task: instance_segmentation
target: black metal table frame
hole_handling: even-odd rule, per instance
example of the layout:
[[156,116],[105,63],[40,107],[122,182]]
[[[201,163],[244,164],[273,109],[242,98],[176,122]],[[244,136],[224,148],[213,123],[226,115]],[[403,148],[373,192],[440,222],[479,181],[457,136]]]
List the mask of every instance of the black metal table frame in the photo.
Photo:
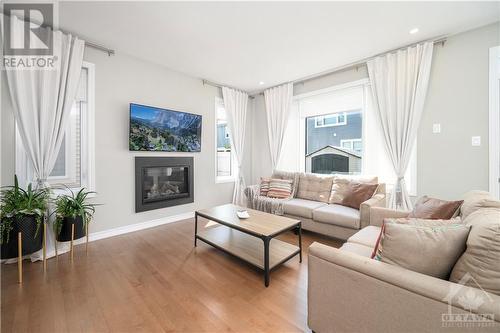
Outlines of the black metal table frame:
[[[269,286],[270,276],[270,271],[297,255],[299,255],[299,262],[302,263],[302,234],[301,221],[298,222],[290,227],[275,233],[268,235],[264,235],[241,228],[238,226],[218,219],[214,217],[195,211],[195,224],[194,245],[196,248],[198,239],[222,251],[248,263],[253,266],[261,270],[262,268],[238,256],[231,253],[222,247],[202,237],[197,234],[198,226],[198,215],[206,219],[215,221],[220,224],[239,231],[246,234],[259,238],[264,242],[264,283],[267,288]],[[292,230],[294,230],[298,233],[299,243],[299,249],[294,252],[282,260],[270,269],[269,264],[269,247],[271,239],[279,235]]]

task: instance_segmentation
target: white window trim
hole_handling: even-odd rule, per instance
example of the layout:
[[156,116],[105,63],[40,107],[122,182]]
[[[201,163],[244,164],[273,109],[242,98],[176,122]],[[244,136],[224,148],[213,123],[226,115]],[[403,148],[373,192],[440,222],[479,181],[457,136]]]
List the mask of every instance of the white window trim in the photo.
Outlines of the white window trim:
[[[315,119],[315,128],[332,127],[338,126],[342,126],[347,124],[347,113],[345,112],[338,112],[332,114],[320,116],[316,116]],[[333,124],[325,124],[324,122],[325,118],[335,118],[333,117],[337,118],[337,123]],[[344,119],[344,121],[339,123],[338,119],[340,115],[343,115]],[[320,117],[322,121],[322,125],[318,125],[317,120]]]
[[[87,161],[86,170],[88,175],[82,176],[82,187],[78,188],[71,188],[72,191],[78,191],[84,187],[88,191],[95,191],[95,102],[95,65],[89,62],[83,61],[82,68],[86,68],[87,72],[87,100],[86,117],[81,118],[82,131],[88,133],[86,139],[81,141],[81,161]],[[21,185],[25,186],[32,181],[33,176],[33,172],[26,153],[16,124],[16,150],[15,157],[16,161],[15,166],[16,174]],[[54,189],[53,191],[56,195],[68,193],[68,189]],[[89,197],[95,196],[95,194],[90,194]],[[69,154],[66,154],[67,158]]]
[[231,176],[218,176],[217,172],[218,170],[218,158],[217,154],[218,136],[217,109],[220,105],[224,105],[223,99],[219,97],[215,97],[214,109],[215,117],[214,125],[215,127],[215,150],[214,148],[215,153],[214,157],[215,157],[215,184],[228,183],[235,182],[237,177],[236,161],[233,154],[231,154],[232,159],[231,162]]

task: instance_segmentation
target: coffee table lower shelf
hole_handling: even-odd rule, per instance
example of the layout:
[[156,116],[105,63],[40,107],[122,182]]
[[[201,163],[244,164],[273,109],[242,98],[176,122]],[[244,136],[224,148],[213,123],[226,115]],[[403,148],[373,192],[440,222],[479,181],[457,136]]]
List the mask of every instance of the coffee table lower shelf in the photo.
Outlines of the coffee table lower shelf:
[[[265,263],[264,244],[263,240],[257,237],[243,233],[237,230],[226,227],[222,226],[212,227],[200,232],[195,236],[200,240],[221,250],[237,257],[265,271]],[[300,247],[272,238],[269,244],[269,268],[270,270],[283,263],[294,256],[300,253]]]

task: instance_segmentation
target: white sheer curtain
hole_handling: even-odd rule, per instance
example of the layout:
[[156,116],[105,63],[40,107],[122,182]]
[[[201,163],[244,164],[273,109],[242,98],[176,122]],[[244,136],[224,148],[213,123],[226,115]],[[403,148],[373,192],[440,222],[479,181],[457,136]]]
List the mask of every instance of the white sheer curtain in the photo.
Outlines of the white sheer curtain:
[[378,116],[383,133],[385,146],[395,172],[397,176],[396,185],[393,190],[390,201],[390,207],[408,210],[413,207],[407,191],[404,177],[410,160],[424,106],[429,80],[432,58],[433,42],[422,44],[372,59],[367,63],[369,76],[371,82],[373,99],[373,106]]
[[[14,114],[23,146],[35,172],[37,186],[42,187],[48,186],[46,181],[54,165],[64,136],[67,123],[78,87],[82,65],[84,46],[84,41],[70,35],[63,34],[59,31],[52,31],[54,57],[58,57],[54,63],[54,67],[50,69],[42,69],[6,70],[7,81],[11,97]],[[24,33],[24,23],[18,19],[12,16],[11,21],[11,32],[14,38]],[[47,248],[53,248],[54,241],[51,232],[47,232]]]
[[233,89],[223,86],[222,91],[225,109],[226,109],[230,140],[233,152],[237,161],[237,175],[233,195],[233,203],[238,205],[245,206],[246,204],[244,192],[245,187],[245,183],[242,170],[242,165],[245,143],[245,134],[248,99],[248,94],[244,92]]
[[271,156],[272,169],[275,170],[278,164],[283,149],[283,142],[288,123],[290,117],[293,94],[293,83],[288,83],[283,85],[265,90],[264,93],[267,121],[269,143],[269,147]]

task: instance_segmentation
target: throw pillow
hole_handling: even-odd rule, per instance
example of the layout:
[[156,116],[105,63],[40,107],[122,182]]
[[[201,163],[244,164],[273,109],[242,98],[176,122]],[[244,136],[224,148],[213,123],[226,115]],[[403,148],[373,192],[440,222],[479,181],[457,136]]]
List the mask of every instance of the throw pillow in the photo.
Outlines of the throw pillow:
[[374,259],[424,274],[444,279],[448,278],[453,267],[459,258],[465,250],[466,242],[470,227],[462,223],[453,223],[448,220],[438,220],[416,219],[413,218],[400,221],[394,221],[391,219],[385,219]]
[[348,190],[345,195],[342,201],[342,205],[349,207],[354,208],[359,210],[362,203],[371,198],[377,189],[379,184],[367,184],[355,182],[350,182],[348,186]]
[[436,219],[442,219],[446,220],[458,215],[459,209],[463,202],[463,200],[457,201],[447,201],[429,197],[423,196],[415,205],[413,211],[409,214],[409,218]]
[[470,214],[482,208],[500,208],[500,201],[496,200],[489,192],[476,190],[468,192],[464,196],[464,202],[461,207],[461,211],[462,219],[466,219]]
[[296,197],[301,199],[310,200],[328,203],[329,200],[334,178],[333,176],[328,176],[312,174],[307,174],[301,173],[299,177],[299,182]]
[[295,197],[298,186],[299,172],[291,172],[285,171],[275,170],[270,178],[275,179],[284,179],[291,180],[292,182],[292,192],[291,197]]
[[472,227],[466,242],[467,246],[466,250],[458,260],[451,273],[450,281],[478,288],[478,286],[484,290],[500,296],[500,209],[488,208],[484,208],[470,214],[463,222]]
[[265,178],[261,177],[260,190],[260,195],[263,196],[267,196],[269,191],[270,183],[271,179],[269,178]]
[[367,184],[378,184],[378,178],[376,177],[346,176],[337,176],[337,174],[334,178],[329,203],[332,204],[337,204],[341,205],[345,197],[350,191],[350,183],[353,182]]
[[284,179],[271,179],[270,184],[269,190],[267,196],[273,198],[278,198],[283,199],[288,198],[291,196],[292,192],[292,185],[293,181],[292,180]]

